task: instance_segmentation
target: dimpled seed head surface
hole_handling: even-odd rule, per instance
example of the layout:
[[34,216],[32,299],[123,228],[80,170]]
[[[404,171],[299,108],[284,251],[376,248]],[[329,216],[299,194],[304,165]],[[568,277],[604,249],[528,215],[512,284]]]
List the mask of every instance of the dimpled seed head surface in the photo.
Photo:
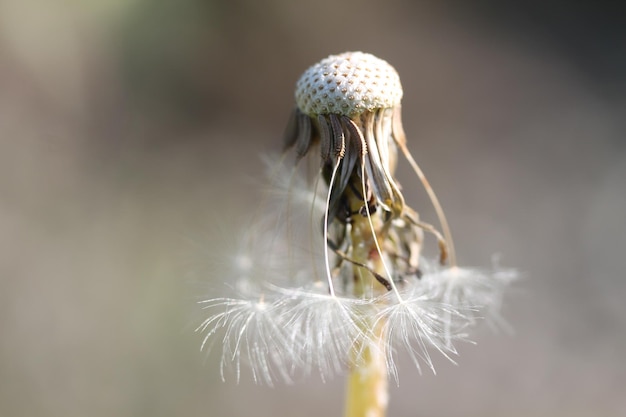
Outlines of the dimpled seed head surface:
[[338,114],[352,117],[364,112],[380,108],[390,108],[400,103],[402,96],[402,89],[399,77],[395,69],[385,61],[370,54],[359,52],[348,52],[337,55],[331,55],[307,69],[297,82],[295,96],[297,105],[302,112],[311,116],[323,114]]

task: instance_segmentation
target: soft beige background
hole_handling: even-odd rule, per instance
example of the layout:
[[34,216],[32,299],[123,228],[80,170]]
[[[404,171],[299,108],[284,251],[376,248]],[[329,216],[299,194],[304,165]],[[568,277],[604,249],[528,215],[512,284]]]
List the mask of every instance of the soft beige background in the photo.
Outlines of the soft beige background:
[[[199,353],[194,300],[231,278],[215,273],[206,261],[222,238],[259,205],[253,182],[263,172],[259,154],[277,149],[291,107],[294,81],[307,66],[331,53],[361,49],[386,59],[398,69],[405,87],[404,118],[411,148],[437,189],[452,225],[462,263],[487,266],[493,253],[501,253],[504,265],[520,267],[526,277],[508,299],[504,314],[517,331],[513,336],[483,330],[474,334],[478,346],[462,345],[458,368],[438,357],[438,375],[419,375],[408,365],[401,369],[401,386],[392,390],[390,416],[626,416],[626,279],[626,153],[624,32],[616,22],[619,10],[603,12],[574,4],[565,10],[547,3],[518,10],[491,2],[330,1],[168,1],[162,0],[38,1],[4,0],[0,2],[0,416],[338,416],[342,407],[342,379],[323,384],[314,379],[296,386],[271,388],[220,381],[218,362]],[[405,168],[399,174],[415,208],[433,222],[433,213]]]

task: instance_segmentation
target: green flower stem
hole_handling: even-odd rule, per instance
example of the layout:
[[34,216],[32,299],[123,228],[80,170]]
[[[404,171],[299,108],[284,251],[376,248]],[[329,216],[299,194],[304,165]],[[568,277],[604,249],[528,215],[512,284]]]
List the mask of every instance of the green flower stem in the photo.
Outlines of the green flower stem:
[[384,417],[386,413],[388,394],[388,382],[385,358],[381,350],[375,346],[367,346],[360,357],[358,366],[354,366],[349,375],[346,402],[345,417]]
[[[349,376],[346,397],[345,417],[385,417],[388,399],[388,383],[387,366],[383,346],[377,346],[377,341],[384,340],[380,324],[374,329],[370,328],[374,323],[364,323],[369,328],[363,332],[373,332],[371,339],[362,342],[370,345],[358,347],[358,359],[354,357]],[[385,277],[384,269],[376,248],[376,244],[369,219],[364,216],[354,215],[351,232],[352,242],[351,258],[355,261],[369,266]],[[374,297],[387,291],[374,277],[371,272],[364,268],[354,266],[354,292],[356,297]],[[350,199],[353,212],[358,210],[363,205],[363,201],[351,194]],[[372,216],[372,220],[375,230],[380,230],[380,219],[376,216]],[[383,236],[377,236],[380,243]]]

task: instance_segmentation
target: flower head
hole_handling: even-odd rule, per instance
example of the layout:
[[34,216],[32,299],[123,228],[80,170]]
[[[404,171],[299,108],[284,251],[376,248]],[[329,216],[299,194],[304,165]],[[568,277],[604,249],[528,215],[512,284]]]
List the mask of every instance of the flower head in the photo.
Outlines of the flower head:
[[[385,61],[363,52],[349,52],[330,56],[307,69],[296,83],[295,106],[286,131],[285,154],[294,154],[295,168],[284,170],[281,165],[287,158],[271,162],[274,192],[268,194],[270,199],[281,197],[284,210],[269,210],[270,216],[256,214],[253,228],[248,226],[239,265],[246,271],[237,274],[238,296],[207,299],[202,305],[211,313],[197,330],[205,334],[204,345],[215,341],[217,333],[222,332],[222,368],[234,367],[238,379],[243,362],[250,366],[254,381],[271,383],[276,376],[290,382],[297,376],[318,372],[324,380],[348,367],[354,369],[377,361],[384,364],[386,371],[373,374],[397,376],[395,359],[399,351],[407,352],[419,370],[423,364],[434,371],[431,352],[438,352],[449,359],[457,353],[453,342],[466,339],[467,329],[483,316],[496,318],[504,287],[515,274],[458,268],[449,226],[437,197],[408,149],[401,119],[402,89],[397,71]],[[422,221],[417,212],[408,205],[395,174],[398,152],[403,155],[424,187],[436,211],[441,229]],[[430,267],[422,259],[425,232],[435,237],[440,254],[437,264]],[[320,167],[313,180],[303,180],[297,171],[305,157]]]
[[351,117],[367,111],[372,111],[382,108],[392,108],[399,105],[403,93],[399,76],[395,69],[385,61],[367,53],[357,52],[348,52],[337,55],[332,55],[313,65],[305,71],[297,82],[295,96],[298,107],[303,113],[313,117],[322,114],[337,114]]
[[297,105],[287,129],[285,141],[286,147],[294,147],[299,158],[305,156],[313,144],[319,143],[322,163],[326,166],[324,175],[329,181],[335,162],[341,161],[330,203],[332,214],[339,214],[341,198],[349,184],[351,176],[361,168],[365,169],[366,181],[371,187],[368,191],[373,192],[373,199],[387,210],[402,211],[403,199],[392,173],[395,168],[395,148],[392,143],[404,141],[400,115],[400,103],[402,91],[398,74],[393,67],[386,62],[371,55],[359,52],[348,52],[337,55],[332,55],[309,68],[297,82],[295,98]]

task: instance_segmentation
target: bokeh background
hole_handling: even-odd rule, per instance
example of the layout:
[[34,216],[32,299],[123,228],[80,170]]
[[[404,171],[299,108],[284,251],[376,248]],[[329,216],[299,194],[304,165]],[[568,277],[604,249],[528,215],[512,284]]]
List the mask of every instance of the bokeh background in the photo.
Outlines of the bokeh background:
[[[314,378],[294,386],[258,387],[248,381],[222,383],[217,360],[200,354],[195,299],[209,295],[205,289],[228,281],[204,261],[229,233],[259,206],[255,180],[264,170],[259,155],[279,149],[283,128],[293,104],[293,84],[304,69],[325,56],[347,50],[365,50],[391,62],[400,73],[404,87],[404,123],[413,152],[439,194],[453,228],[461,262],[467,265],[489,265],[492,254],[500,254],[502,265],[518,267],[525,275],[508,297],[503,313],[516,332],[512,335],[480,330],[473,335],[478,344],[460,346],[459,367],[437,358],[438,375],[418,375],[408,363],[400,370],[400,387],[392,387],[390,416],[626,416],[626,221],[626,43],[622,9],[599,2],[520,2],[516,5],[497,1],[287,1],[149,0],[39,1],[1,0],[0,5],[0,416],[339,416],[342,411],[343,379],[322,383]],[[398,175],[422,218],[436,220],[405,166]]]

